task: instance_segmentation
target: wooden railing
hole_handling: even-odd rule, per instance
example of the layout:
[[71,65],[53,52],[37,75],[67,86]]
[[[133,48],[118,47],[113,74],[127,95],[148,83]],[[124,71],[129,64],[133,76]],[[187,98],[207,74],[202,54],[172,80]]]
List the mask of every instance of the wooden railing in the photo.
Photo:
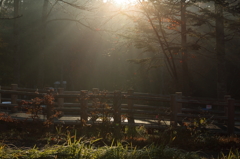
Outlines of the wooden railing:
[[[234,111],[240,107],[240,102],[233,99],[228,95],[222,100],[206,98],[187,97],[183,97],[181,91],[171,95],[162,95],[143,93],[138,93],[131,90],[124,92],[116,91],[112,92],[100,91],[96,88],[92,89],[92,91],[83,90],[79,91],[66,91],[62,88],[58,88],[58,90],[52,93],[55,99],[55,109],[64,112],[64,114],[77,115],[81,118],[80,123],[88,120],[91,112],[109,112],[113,118],[116,125],[126,124],[131,125],[137,125],[135,119],[153,120],[152,127],[157,127],[159,125],[159,121],[164,120],[170,121],[171,126],[176,126],[180,124],[188,118],[192,119],[195,118],[210,118],[217,121],[225,121],[227,126],[227,134],[235,134],[235,122],[240,121],[239,115],[240,115],[239,111]],[[11,87],[0,87],[0,103],[3,101],[11,101],[11,104],[0,104],[0,110],[6,108],[12,112],[16,112],[19,101],[24,100],[28,100],[35,97],[43,97],[49,92],[47,89],[41,90],[18,88],[17,84],[12,84]],[[123,114],[128,118],[128,123],[121,123],[121,118]],[[67,103],[66,100],[77,99],[78,102]],[[213,109],[204,109],[206,105],[211,105]],[[108,108],[104,108],[104,104],[108,106]],[[6,94],[9,98],[5,98]],[[46,109],[50,109],[47,105]],[[105,100],[104,103],[101,101]],[[50,112],[49,110],[45,112]]]

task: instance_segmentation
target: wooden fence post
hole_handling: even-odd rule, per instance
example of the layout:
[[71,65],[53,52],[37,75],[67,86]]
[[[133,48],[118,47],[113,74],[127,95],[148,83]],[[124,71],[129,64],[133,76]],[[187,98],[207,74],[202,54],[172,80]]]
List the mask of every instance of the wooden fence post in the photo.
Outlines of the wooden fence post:
[[[133,110],[133,100],[132,99],[128,99],[128,111],[129,109],[128,117],[128,124],[130,125],[134,125],[134,121]],[[128,95],[131,96],[132,96],[134,91],[135,90],[131,89],[129,90],[128,91]]]
[[114,123],[118,124],[121,123],[121,92],[118,90],[117,89],[114,93],[113,107],[114,113]]
[[89,91],[85,90],[81,90],[80,97],[81,111],[81,121],[80,119],[81,123],[81,126],[84,126],[88,121],[87,102],[87,92]]
[[235,124],[235,105],[234,107],[235,100],[231,98],[229,98],[228,101],[228,134],[230,135],[234,134]]
[[[45,102],[44,103],[46,106],[46,116],[48,123],[47,121],[48,125],[48,130],[49,132],[53,132],[54,128],[54,111],[55,103],[51,101],[47,100],[49,99],[46,100],[44,99]],[[49,98],[48,96],[44,96],[43,98]]]
[[[224,108],[225,115],[227,118],[228,114],[228,104],[227,104],[226,104]],[[224,98],[224,100],[226,103],[228,103],[228,99],[232,98],[231,97],[231,95],[225,95]]]
[[[11,104],[17,104],[17,101],[18,95],[14,94],[11,94]],[[17,91],[18,85],[16,84],[11,84],[11,90],[16,91]],[[14,113],[17,112],[17,107],[14,107],[10,110]]]
[[[1,92],[0,94],[0,105],[1,103]],[[0,89],[1,91],[1,87],[0,85]]]
[[[64,105],[64,98],[58,98],[58,107],[62,108]],[[60,95],[64,94],[64,88],[58,88],[58,94]]]
[[176,112],[177,105],[176,98],[177,100],[177,95],[175,94],[171,94],[170,99],[170,104],[172,115],[171,113],[170,125],[175,127],[177,125],[176,121],[177,111]]
[[92,90],[93,94],[98,94],[99,92],[99,88],[93,88]]
[[[177,114],[178,114],[182,113],[182,103],[180,103],[176,102],[176,111],[175,109],[176,113],[175,111],[176,115],[175,113],[175,119],[174,119],[177,125],[178,122],[179,123],[181,124],[181,121],[178,120]],[[181,100],[182,98],[182,92],[178,92],[174,93],[176,94],[176,100]]]
[[46,116],[48,121],[52,122],[53,109],[53,105],[47,104],[46,107],[47,111],[46,109]]
[[[127,131],[127,135],[130,135],[131,137],[132,140],[134,136],[134,135],[138,133],[137,132],[134,124],[135,123],[134,119],[133,106],[134,106],[133,101],[132,99],[128,99],[128,111],[129,109],[128,118],[128,126],[129,124]],[[133,89],[129,89],[131,90],[128,90],[128,95],[131,96],[134,94],[134,90]]]
[[[92,107],[95,109],[100,108],[100,99],[98,98],[94,98],[92,101]],[[91,119],[90,119],[93,123],[94,125],[94,122],[98,119],[99,115],[97,110],[97,112],[95,111],[91,112],[90,111],[91,117]],[[99,93],[99,89],[97,88],[93,88],[92,91],[93,95],[98,95]]]
[[[44,99],[45,102],[44,103],[46,106],[46,117],[50,124],[52,124],[52,125],[49,125],[49,131],[53,131],[53,125],[52,121],[53,123],[53,117],[55,104],[53,101],[53,103],[48,100],[49,99],[46,100]],[[44,94],[43,98],[48,98],[48,94],[46,97]]]
[[113,109],[114,113],[113,111],[114,123],[114,136],[116,139],[120,139],[121,135],[121,92],[118,90],[117,89],[114,93],[113,105]]
[[[100,100],[98,99],[100,98],[93,98],[95,99],[91,101],[94,103],[92,103],[94,108],[97,108]],[[93,95],[98,95],[99,93],[99,89],[97,88],[93,88],[92,91]]]

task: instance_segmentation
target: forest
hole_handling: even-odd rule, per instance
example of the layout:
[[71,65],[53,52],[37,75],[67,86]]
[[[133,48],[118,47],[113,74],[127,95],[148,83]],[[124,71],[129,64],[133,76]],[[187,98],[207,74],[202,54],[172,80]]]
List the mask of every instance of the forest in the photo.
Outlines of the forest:
[[53,87],[57,82],[67,90],[85,90],[95,88],[102,90],[122,90],[133,89],[137,92],[168,94],[182,91],[184,96],[216,97],[221,98],[229,93],[234,99],[239,99],[240,87],[239,81],[240,77],[240,37],[240,5],[238,0],[140,0],[133,1],[99,0],[0,0],[0,8],[0,86],[6,86],[15,83],[24,88],[36,88]]
[[146,159],[150,158],[177,159],[204,159],[208,158],[229,159],[240,159],[240,117],[240,101],[240,0],[234,0],[0,0],[0,154],[0,158],[7,159],[23,159],[27,158],[44,159],[88,159]]

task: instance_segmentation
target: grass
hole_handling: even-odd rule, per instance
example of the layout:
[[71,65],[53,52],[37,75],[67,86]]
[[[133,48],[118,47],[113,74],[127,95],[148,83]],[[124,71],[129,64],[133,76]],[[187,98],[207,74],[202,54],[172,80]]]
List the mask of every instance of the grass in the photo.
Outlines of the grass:
[[[153,143],[152,138],[148,135],[144,134],[144,136],[149,138],[144,140],[142,133],[144,129],[142,127],[140,132],[136,131],[139,135],[139,137],[136,137],[131,140],[133,142],[126,142],[112,140],[111,144],[106,144],[102,145],[106,140],[91,138],[93,139],[89,139],[82,137],[78,137],[78,133],[75,131],[70,132],[70,131],[63,132],[60,128],[56,128],[56,132],[53,134],[49,134],[40,140],[39,141],[43,140],[47,141],[45,145],[40,147],[35,146],[29,147],[17,147],[12,144],[6,144],[3,140],[0,144],[0,158],[3,159],[70,159],[156,159],[160,158],[165,159],[205,159],[201,156],[199,151],[187,151],[176,147],[180,146],[173,142],[181,136],[176,136],[175,129],[172,135],[167,131],[161,135],[164,138],[166,134],[172,137],[170,142],[166,145],[166,141],[170,139],[168,139],[161,143],[157,142]],[[240,159],[240,155],[239,151],[237,147],[230,149],[226,154],[226,151],[222,152],[214,157],[218,159]],[[218,137],[218,140],[228,144],[240,139],[235,136],[229,137]],[[145,144],[145,147],[138,143],[140,138]],[[194,142],[190,142],[188,146],[191,147]],[[55,139],[61,139],[61,142]],[[195,144],[199,142],[195,141]],[[213,158],[212,156],[207,158]],[[52,140],[55,142],[50,142]]]
[[235,149],[236,150],[231,149],[228,153],[228,154],[221,153],[219,157],[219,159],[240,159],[240,154],[239,150]]
[[0,158],[3,159],[59,159],[96,159],[156,159],[160,158],[165,159],[196,159],[205,158],[198,155],[202,152],[209,153],[208,151],[218,152],[212,157],[207,158],[228,159],[240,159],[239,149],[240,147],[240,138],[237,136],[222,136],[208,133],[204,128],[206,124],[206,120],[194,120],[192,124],[176,128],[168,127],[165,129],[151,130],[151,134],[144,126],[132,127],[125,127],[120,134],[120,139],[116,140],[114,134],[115,130],[114,125],[109,122],[106,118],[103,123],[99,125],[79,127],[80,126],[65,126],[61,125],[57,126],[54,133],[50,131],[53,125],[47,125],[39,121],[37,116],[34,116],[35,120],[31,123],[23,121],[16,121],[7,116],[0,114],[0,124],[2,129],[0,129]]
[[[120,142],[116,145],[107,146],[99,147],[95,147],[93,144],[87,145],[79,140],[77,142],[73,142],[68,145],[59,145],[47,146],[41,149],[36,148],[38,147],[28,148],[18,148],[6,145],[0,145],[0,157],[3,159],[57,159],[55,158],[62,159],[66,158],[71,159],[156,159],[160,158],[165,159],[200,159],[201,157],[195,152],[188,152],[174,148],[172,148],[165,146],[159,146],[153,145],[147,146],[141,149],[137,149],[137,148],[130,145],[122,145]],[[231,150],[228,154],[221,153],[218,159],[239,159],[240,157],[239,151],[235,150]]]
[[47,158],[45,159],[55,158],[62,159],[60,158],[77,159],[151,159],[162,158],[171,159],[175,158],[182,159],[196,159],[201,158],[194,152],[185,152],[181,150],[176,149],[161,145],[162,146],[158,146],[153,144],[140,149],[138,149],[130,144],[123,144],[119,142],[112,142],[112,145],[106,146],[97,147],[93,144],[100,139],[87,142],[82,140],[82,138],[76,139],[76,135],[72,136],[68,134],[68,138],[65,144],[59,145],[55,145],[49,146],[47,145],[41,149],[36,148],[38,147],[28,148],[20,148],[14,147],[10,145],[1,144],[0,149],[0,157],[3,159],[13,159],[17,158],[26,159],[42,159]]
[[[102,136],[81,136],[78,127],[70,126],[63,127],[58,125],[53,133],[47,132],[44,135],[35,130],[27,129],[21,132],[17,130],[11,129],[8,131],[3,131],[0,134],[0,158],[5,159],[26,159],[34,158],[38,159],[65,158],[70,158],[79,159],[84,158],[95,159],[93,158],[102,159],[154,159],[158,158],[169,159],[191,159],[204,158],[204,152],[208,153],[208,158],[227,159],[233,158],[234,159],[240,159],[239,151],[240,143],[240,138],[237,136],[220,136],[197,130],[182,127],[177,129],[169,128],[162,130],[154,130],[152,134],[148,134],[146,128],[142,126],[134,128],[130,128],[126,127],[121,140],[114,140],[114,136],[99,138]],[[87,131],[100,131],[99,127],[96,130],[91,128]],[[214,153],[213,157],[210,156],[213,151]],[[30,127],[26,124],[25,122],[25,127]]]

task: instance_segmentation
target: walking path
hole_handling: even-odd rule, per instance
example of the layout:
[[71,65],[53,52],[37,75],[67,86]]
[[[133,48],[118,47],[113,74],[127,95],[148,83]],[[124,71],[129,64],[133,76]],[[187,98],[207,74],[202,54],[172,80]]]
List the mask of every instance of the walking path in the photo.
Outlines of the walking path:
[[[134,119],[135,125],[143,125],[147,128],[158,128],[165,127],[170,125],[170,121],[160,121],[152,119]],[[64,115],[58,119],[54,119],[54,123],[59,124],[73,124],[71,125],[77,124],[75,125],[80,124],[80,116],[66,115]],[[205,127],[208,129],[213,132],[220,133],[225,133],[227,130],[227,126],[224,124],[215,123],[213,124],[209,124]],[[26,119],[30,121],[32,120],[31,118],[31,114],[21,113],[12,113],[8,115],[10,116],[14,119],[18,119],[22,120]],[[235,132],[236,134],[240,134],[240,127],[239,125],[235,127]],[[126,119],[122,120],[122,125],[128,125],[128,121],[129,120]],[[46,120],[46,116],[44,115],[39,115],[39,119],[42,120]],[[94,122],[95,123],[100,123],[102,122],[101,117]],[[89,116],[88,120],[88,124],[92,124],[91,118]],[[115,120],[111,117],[109,118],[110,122],[113,122]]]

